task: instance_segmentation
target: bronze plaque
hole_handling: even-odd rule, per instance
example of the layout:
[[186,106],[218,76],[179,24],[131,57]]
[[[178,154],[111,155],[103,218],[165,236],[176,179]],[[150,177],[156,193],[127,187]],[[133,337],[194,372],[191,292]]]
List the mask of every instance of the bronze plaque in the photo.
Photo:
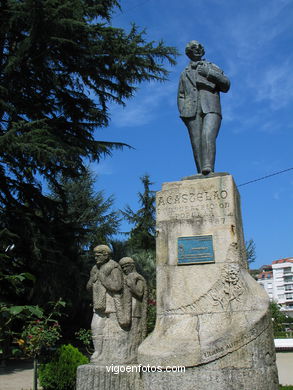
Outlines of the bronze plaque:
[[211,263],[215,263],[213,245],[213,240],[212,235],[205,235],[203,236],[194,236],[178,237],[178,265],[196,264]]

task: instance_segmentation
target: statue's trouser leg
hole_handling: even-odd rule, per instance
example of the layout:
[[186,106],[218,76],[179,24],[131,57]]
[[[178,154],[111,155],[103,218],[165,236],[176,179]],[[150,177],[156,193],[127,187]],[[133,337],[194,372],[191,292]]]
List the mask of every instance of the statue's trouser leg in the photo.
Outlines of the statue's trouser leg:
[[202,161],[202,157],[201,136],[201,132],[203,117],[199,114],[198,113],[195,117],[187,118],[182,118],[185,124],[188,129],[190,139],[192,147],[194,158],[198,173],[201,173]]
[[207,174],[214,171],[215,160],[216,148],[216,139],[220,128],[221,122],[221,116],[216,113],[206,113],[203,119],[202,136],[201,142],[202,144],[202,164],[201,166],[203,174]]
[[92,338],[95,352],[94,353],[92,357],[92,359],[94,359],[101,355],[101,354],[103,350],[103,339],[104,337],[103,332],[105,325],[106,318],[104,314],[98,314],[94,312],[93,315],[91,326],[92,334]]

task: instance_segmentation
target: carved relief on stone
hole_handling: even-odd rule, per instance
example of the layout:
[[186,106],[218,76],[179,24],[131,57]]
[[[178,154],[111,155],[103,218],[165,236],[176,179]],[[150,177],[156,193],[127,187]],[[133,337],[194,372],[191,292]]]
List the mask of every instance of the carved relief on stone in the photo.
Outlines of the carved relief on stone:
[[232,242],[227,251],[226,262],[221,272],[221,276],[209,290],[195,301],[183,306],[165,311],[166,314],[178,314],[187,313],[200,314],[205,311],[205,308],[211,304],[216,307],[217,306],[221,307],[221,309],[226,310],[229,308],[231,302],[235,300],[240,303],[244,288],[240,278],[240,271],[242,263],[242,253],[237,242]]
[[235,264],[230,264],[225,266],[222,272],[222,280],[223,288],[219,291],[211,291],[210,294],[214,301],[214,305],[221,305],[222,309],[227,309],[231,301],[235,300],[240,302],[240,298],[244,291],[244,290],[240,282],[239,275],[240,270],[239,265]]

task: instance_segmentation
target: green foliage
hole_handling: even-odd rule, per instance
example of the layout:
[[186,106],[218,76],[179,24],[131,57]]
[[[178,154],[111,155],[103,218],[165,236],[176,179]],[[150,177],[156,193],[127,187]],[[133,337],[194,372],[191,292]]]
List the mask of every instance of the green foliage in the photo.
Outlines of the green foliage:
[[29,321],[25,326],[23,331],[21,335],[21,339],[18,341],[23,349],[25,354],[29,356],[36,357],[40,356],[41,352],[55,345],[61,336],[61,329],[59,324],[56,318],[61,316],[60,309],[66,305],[60,298],[59,301],[55,303],[49,314],[45,316],[44,315],[39,319],[33,321]]
[[274,333],[274,337],[277,338],[284,338],[282,339],[289,338],[293,338],[293,331],[275,331]]
[[11,344],[12,340],[18,335],[17,328],[18,330],[18,324],[23,322],[31,318],[38,318],[42,317],[43,313],[42,309],[37,306],[29,305],[16,305],[9,301],[10,295],[12,292],[16,297],[25,290],[24,283],[27,279],[34,281],[33,275],[26,273],[12,275],[1,273],[0,274],[0,283],[7,288],[1,293],[0,312],[0,358],[5,359],[11,354],[19,354],[19,349],[12,347]]
[[[125,219],[134,226],[129,233],[129,238],[124,246],[120,243],[120,250],[121,248],[127,253],[125,255],[132,257],[135,261],[138,272],[143,275],[147,282],[150,293],[155,288],[156,282],[155,255],[155,192],[149,188],[153,184],[150,180],[149,175],[145,175],[140,178],[143,185],[144,191],[138,193],[138,200],[141,207],[137,212],[133,211],[128,205],[121,213]],[[119,247],[116,242],[114,244],[114,253],[118,251],[115,248]]]
[[127,257],[128,255],[129,249],[127,243],[127,241],[123,240],[111,239],[113,240],[109,240],[109,243],[112,248],[113,253],[112,255],[114,260],[118,261],[123,257]]
[[255,243],[253,239],[251,238],[250,240],[246,241],[245,242],[245,247],[247,262],[250,267],[250,264],[254,263],[256,259],[256,254]]
[[255,262],[256,258],[256,248],[255,243],[253,239],[249,239],[251,240],[245,241],[245,246],[246,254],[248,265],[249,265],[254,262]]
[[40,320],[36,320],[30,323],[22,334],[21,337],[23,338],[18,342],[24,341],[23,349],[26,355],[31,356],[36,356],[40,355],[42,349],[52,347],[59,340],[61,331],[59,323],[57,321],[50,325],[45,321]]
[[[163,42],[156,43],[147,41],[143,32],[133,25],[129,32],[111,26],[111,16],[120,3],[116,0],[93,1],[73,0],[10,0],[1,2],[0,9],[0,242],[0,272],[4,275],[19,275],[24,271],[34,275],[36,282],[30,284],[25,280],[21,298],[11,286],[8,292],[6,278],[0,279],[0,290],[6,292],[11,304],[39,304],[62,297],[74,307],[80,307],[80,273],[83,266],[78,238],[87,236],[88,231],[84,234],[91,222],[80,221],[80,226],[67,215],[65,190],[59,178],[79,179],[89,161],[98,161],[125,144],[97,140],[96,130],[107,126],[110,118],[109,107],[112,103],[122,104],[134,94],[137,84],[146,81],[166,79],[168,73],[163,63],[173,64],[177,54],[175,48],[165,46]],[[59,195],[55,199],[46,195],[47,186],[59,188]],[[14,250],[7,254],[6,248],[13,246]],[[106,225],[103,236],[110,234]],[[100,206],[106,203],[112,201],[100,200]]]
[[156,266],[155,251],[153,250],[139,250],[131,254],[131,257],[135,260],[137,271],[146,279],[149,291],[149,294],[152,294],[152,291],[155,289],[156,285]]
[[92,249],[97,243],[107,243],[113,234],[117,233],[119,222],[118,213],[114,211],[110,211],[113,205],[114,197],[105,198],[103,191],[94,191],[95,178],[88,168],[78,179],[71,179],[63,177],[59,180],[57,186],[52,186],[50,197],[55,200],[60,202],[60,206],[63,210],[64,218],[66,221],[76,225],[75,241],[79,244],[80,252],[84,248],[88,248]]
[[285,326],[284,324],[288,322],[287,316],[282,312],[281,313],[279,305],[275,302],[271,302],[270,305],[270,309],[273,322],[273,326],[274,334],[276,334],[279,332],[285,331]]
[[148,300],[147,313],[147,334],[151,333],[154,329],[156,321],[156,303],[155,299],[150,299]]
[[293,386],[280,386],[280,390],[293,390]]
[[35,316],[40,317],[42,316],[42,310],[37,306],[31,306],[27,305],[19,306],[9,305],[5,303],[1,302],[0,305],[0,358],[5,359],[9,354],[11,350],[12,352],[11,343],[12,341],[18,334],[14,327],[15,323],[26,320]]
[[129,234],[128,245],[132,252],[135,252],[135,250],[144,250],[155,249],[155,195],[154,191],[150,190],[150,186],[153,184],[150,180],[149,175],[145,175],[140,178],[144,188],[144,193],[138,193],[139,201],[141,207],[136,213],[128,206],[125,207],[124,211],[120,211],[125,219],[130,223],[134,225]]
[[83,344],[87,352],[87,353],[92,354],[94,351],[92,341],[92,334],[91,330],[87,330],[82,328],[80,329],[75,334],[76,338]]
[[[24,274],[14,275],[13,278],[19,280],[18,287],[23,295],[27,292],[23,288],[23,279],[24,275],[33,279],[28,294],[33,303],[43,306],[49,299],[55,301],[62,296],[67,303],[66,311],[70,318],[71,333],[67,337],[72,337],[75,330],[81,326],[85,326],[87,319],[87,313],[80,317],[80,310],[90,305],[86,300],[85,287],[88,278],[90,267],[91,253],[90,249],[98,242],[107,242],[112,234],[117,231],[119,220],[116,213],[110,210],[113,202],[112,198],[105,198],[102,191],[93,191],[94,181],[92,174],[88,171],[77,180],[61,178],[60,183],[51,190],[50,198],[58,204],[57,210],[58,220],[52,220],[49,227],[51,233],[46,236],[52,248],[45,258],[40,257],[38,261],[30,260],[26,265],[35,275]],[[12,251],[10,258],[10,266],[16,263]],[[65,316],[62,320],[62,326],[67,325]],[[23,266],[21,260],[16,260],[19,264]],[[9,296],[11,297],[13,292],[11,288]]]
[[39,370],[39,377],[40,383],[44,390],[74,390],[76,381],[76,371],[78,366],[83,364],[87,364],[89,361],[87,357],[80,353],[78,349],[69,344],[61,346],[58,350],[52,361],[45,364],[40,365]]

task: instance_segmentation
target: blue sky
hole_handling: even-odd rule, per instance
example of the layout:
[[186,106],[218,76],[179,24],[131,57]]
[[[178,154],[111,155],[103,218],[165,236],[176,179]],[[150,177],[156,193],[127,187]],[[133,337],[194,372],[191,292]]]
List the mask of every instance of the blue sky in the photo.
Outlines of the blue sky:
[[[118,11],[112,21],[112,25],[129,30],[131,21],[147,31],[147,39],[156,41],[163,39],[167,45],[176,46],[181,54],[176,66],[170,68],[169,82],[161,83],[147,83],[139,85],[137,92],[125,107],[112,106],[110,126],[98,132],[97,137],[102,140],[118,141],[128,143],[136,149],[113,153],[113,158],[107,158],[91,168],[98,174],[97,189],[104,189],[107,195],[115,194],[115,208],[122,208],[127,204],[137,210],[137,192],[141,190],[140,176],[148,172],[154,184],[153,189],[160,190],[162,182],[177,181],[183,177],[196,173],[187,131],[178,115],[176,98],[179,75],[189,61],[183,52],[188,41],[196,39],[204,45],[206,53],[205,58],[221,67],[231,81],[230,92],[221,95],[223,119],[217,142],[216,171],[231,173],[237,185],[286,169],[293,167],[292,149],[293,133],[293,0],[183,0],[179,1],[157,0],[122,0],[122,12]],[[242,204],[242,214],[246,240],[253,238],[256,244],[257,260],[254,267],[270,263],[274,260],[293,256],[293,170],[255,183],[239,187]],[[127,231],[127,225],[123,224],[120,229]]]

